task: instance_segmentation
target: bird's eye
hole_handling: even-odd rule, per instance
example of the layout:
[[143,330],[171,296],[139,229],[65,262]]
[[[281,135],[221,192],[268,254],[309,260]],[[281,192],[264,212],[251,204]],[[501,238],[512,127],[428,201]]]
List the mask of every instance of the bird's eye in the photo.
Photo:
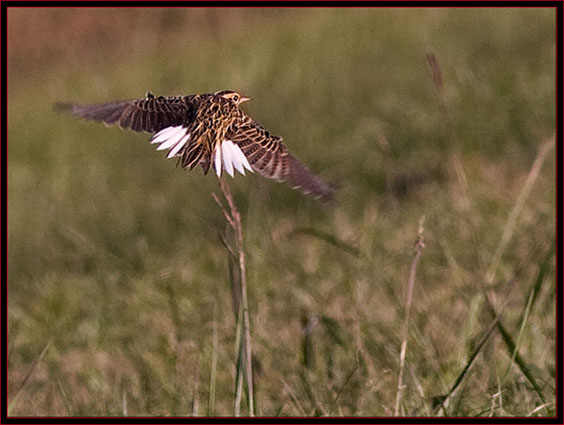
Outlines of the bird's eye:
[[234,102],[238,102],[239,101],[239,97],[238,95],[234,95],[232,98]]

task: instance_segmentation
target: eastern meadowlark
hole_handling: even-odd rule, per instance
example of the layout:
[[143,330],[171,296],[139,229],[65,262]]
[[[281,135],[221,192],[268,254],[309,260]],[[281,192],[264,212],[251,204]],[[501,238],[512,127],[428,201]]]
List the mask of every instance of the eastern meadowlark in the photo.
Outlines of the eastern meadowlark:
[[282,138],[271,134],[240,109],[240,105],[251,99],[236,92],[224,90],[213,93],[169,97],[157,96],[148,93],[144,99],[122,101],[93,105],[58,103],[56,107],[68,110],[79,117],[103,122],[107,125],[117,124],[120,128],[128,128],[138,132],[144,131],[154,133],[150,141],[158,145],[157,150],[168,150],[167,158],[178,157],[178,163],[184,168],[192,169],[199,164],[207,175],[211,163],[219,178],[223,169],[233,177],[235,169],[245,176],[245,170],[254,171],[265,177],[286,183],[305,194],[324,200],[332,200],[334,188],[314,174],[291,154],[282,142]]

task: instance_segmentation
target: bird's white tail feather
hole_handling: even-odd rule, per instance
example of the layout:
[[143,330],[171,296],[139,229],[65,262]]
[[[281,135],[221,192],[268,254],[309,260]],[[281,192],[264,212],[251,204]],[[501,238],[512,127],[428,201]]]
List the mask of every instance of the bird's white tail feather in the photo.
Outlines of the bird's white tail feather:
[[234,175],[234,168],[238,170],[242,175],[245,175],[245,168],[252,172],[253,171],[247,159],[238,146],[229,140],[224,140],[221,146],[222,153],[223,157],[223,162],[225,166],[226,171],[232,176]]
[[222,176],[221,175],[222,167],[222,163],[221,152],[222,150],[218,145],[215,150],[215,156],[214,160],[215,170],[218,177]]
[[167,160],[175,156],[180,150],[188,141],[190,138],[190,133],[187,133],[169,152],[167,156]]
[[174,133],[175,133],[181,129],[182,129],[182,126],[174,126],[170,127],[167,127],[163,129],[158,132],[151,138],[151,142],[152,144],[165,142],[164,141],[167,139]]
[[179,142],[186,134],[186,129],[185,129],[181,127],[181,128],[167,137],[167,139],[157,147],[157,150],[163,150],[172,148],[175,144]]

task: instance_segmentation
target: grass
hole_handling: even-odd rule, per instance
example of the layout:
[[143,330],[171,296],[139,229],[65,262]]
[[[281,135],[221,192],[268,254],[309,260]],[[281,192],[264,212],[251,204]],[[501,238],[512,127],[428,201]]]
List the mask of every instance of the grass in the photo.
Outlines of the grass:
[[407,294],[405,304],[405,316],[403,334],[403,338],[401,347],[399,372],[397,392],[394,412],[394,416],[399,416],[402,394],[405,387],[403,383],[403,376],[405,364],[405,359],[407,348],[407,343],[409,332],[409,320],[410,312],[413,300],[413,291],[415,283],[415,277],[417,265],[421,257],[423,248],[425,247],[423,234],[424,216],[422,216],[420,220],[417,238],[415,245],[415,255],[411,264],[407,289]]
[[229,209],[229,213],[214,192],[212,196],[223,213],[227,223],[232,229],[235,249],[231,247],[224,236],[219,235],[229,255],[229,265],[231,281],[231,289],[233,300],[233,311],[237,314],[236,333],[237,337],[235,345],[237,353],[236,368],[236,377],[235,416],[241,416],[241,403],[244,381],[246,381],[246,393],[249,416],[254,416],[254,402],[251,336],[247,290],[245,253],[243,231],[240,213],[235,205],[231,191],[228,184],[220,178],[219,183],[222,192]]
[[[256,175],[228,181],[243,229],[253,376],[254,410],[257,416],[331,415],[392,416],[396,409],[402,345],[405,341],[399,414],[411,416],[550,416],[556,413],[555,186],[554,148],[536,162],[542,147],[555,136],[555,17],[552,9],[304,9],[252,10],[160,9],[121,11],[110,21],[103,10],[85,9],[64,17],[69,27],[59,25],[61,9],[9,9],[8,196],[8,399],[10,416],[54,415],[235,415],[237,314],[232,298],[229,254],[217,234],[227,233],[225,218],[209,194],[218,190],[215,177],[182,171],[147,142],[148,136],[83,122],[51,110],[54,101],[98,102],[154,94],[178,94],[233,89],[255,98],[244,109],[274,134],[283,136],[289,148],[311,168],[341,188],[333,205],[324,205]],[[406,297],[419,219],[425,215],[425,249],[418,261],[406,332]]]

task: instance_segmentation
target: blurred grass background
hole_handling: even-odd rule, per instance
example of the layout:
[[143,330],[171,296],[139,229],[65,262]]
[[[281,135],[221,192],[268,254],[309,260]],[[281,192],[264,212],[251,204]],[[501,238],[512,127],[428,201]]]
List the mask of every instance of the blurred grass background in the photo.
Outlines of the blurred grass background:
[[[448,392],[492,321],[484,293],[499,310],[508,299],[501,321],[515,342],[521,332],[519,353],[541,391],[534,390],[498,331],[493,333],[446,406],[447,415],[555,415],[555,406],[555,168],[554,151],[550,152],[519,214],[493,276],[486,280],[504,231],[541,144],[555,135],[555,13],[553,9],[115,9],[8,9],[8,264],[9,290],[8,391],[10,415],[234,415],[235,333],[226,252],[217,236],[226,224],[210,193],[219,189],[213,175],[182,171],[147,142],[149,136],[85,122],[52,111],[53,101],[92,103],[156,95],[172,95],[232,89],[255,98],[243,108],[274,134],[283,136],[290,149],[316,172],[340,186],[337,203],[325,206],[257,175],[229,180],[244,222],[257,412],[261,415],[390,415],[394,413],[407,281],[420,217],[425,215],[425,249],[418,265],[409,329],[401,415],[437,415],[432,403]],[[442,76],[442,92],[434,81],[425,56],[434,53]],[[528,310],[531,287],[540,277],[541,284]],[[218,359],[216,372],[211,383],[212,354]],[[338,243],[330,244],[319,233],[331,235]]]

